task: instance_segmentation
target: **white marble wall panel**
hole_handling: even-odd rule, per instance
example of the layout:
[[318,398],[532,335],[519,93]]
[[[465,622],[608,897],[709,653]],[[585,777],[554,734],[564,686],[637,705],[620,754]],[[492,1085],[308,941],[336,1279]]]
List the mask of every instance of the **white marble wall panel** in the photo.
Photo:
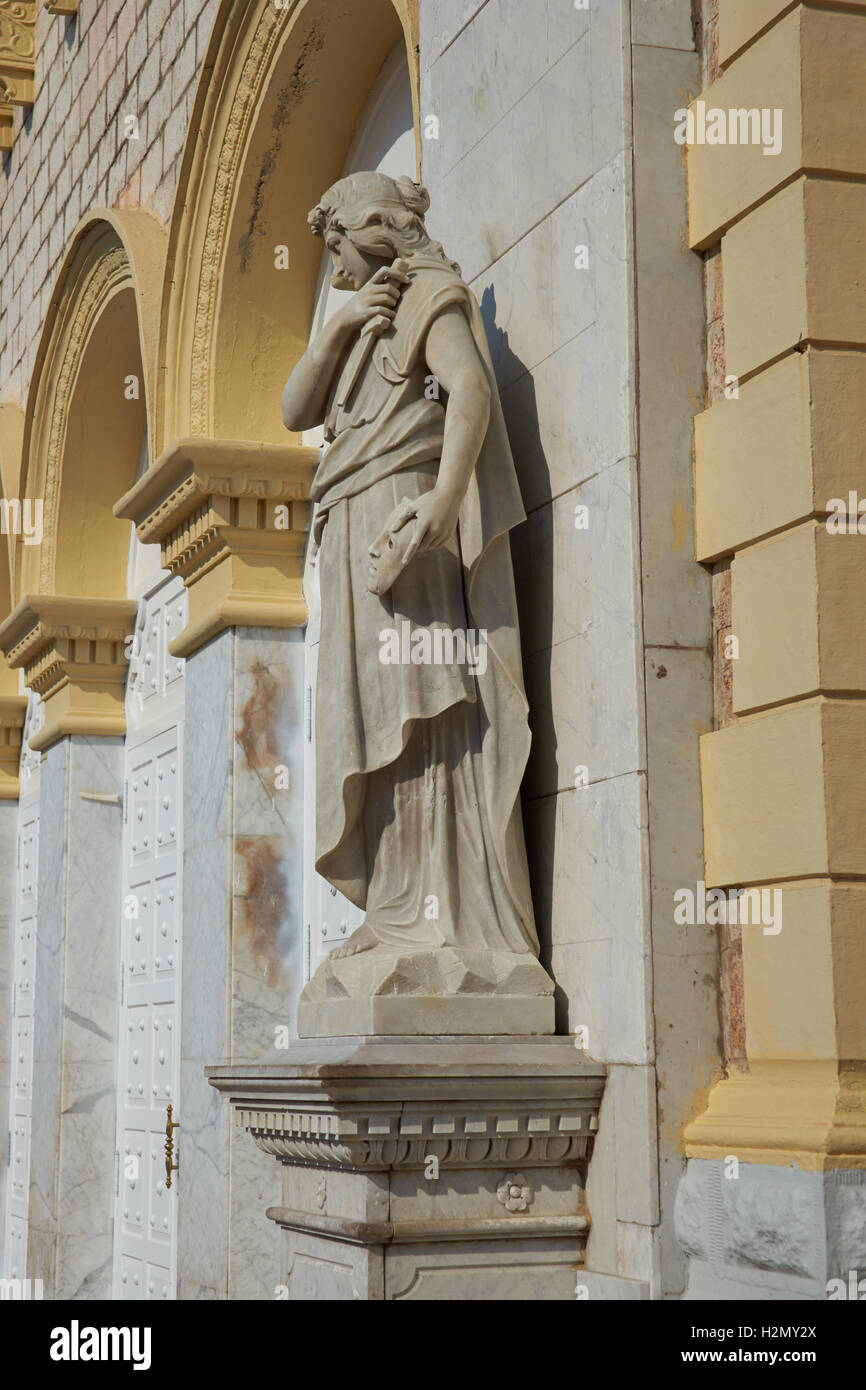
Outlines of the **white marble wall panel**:
[[[606,1174],[590,1164],[591,1260],[608,1277],[624,1276],[645,1292],[655,1251],[639,1220],[651,1216],[657,1124],[647,1085],[653,1059],[648,828],[639,519],[630,4],[609,0],[584,8],[548,0],[544,27],[539,6],[487,4],[442,50],[441,8],[421,1],[422,112],[440,115],[440,139],[422,141],[423,176],[432,193],[431,226],[469,277],[482,306],[529,520],[512,539],[534,747],[524,789],[524,816],[542,954],[557,983],[557,1029],[589,1028],[589,1054],[642,1077],[642,1084],[605,1103],[597,1143]],[[588,529],[575,529],[577,506],[588,507]],[[586,767],[588,786],[575,788],[575,768]],[[621,1194],[624,1182],[636,1183],[632,1204]]]
[[[275,1028],[289,1027],[294,1034],[296,1000],[303,982],[303,862],[304,630],[244,629],[235,632],[233,782],[234,793],[231,988],[231,1061],[256,1060],[275,1046]],[[279,1280],[279,1231],[261,1215],[266,1207],[280,1202],[280,1174],[271,1160],[251,1144],[248,1136],[233,1129],[231,1168],[230,1255],[229,1288],[231,1298],[272,1298]]]
[[557,1032],[573,1033],[580,1026],[589,1028],[589,1056],[598,1061],[643,1064],[652,1060],[652,1042],[646,877],[648,872],[646,778],[641,774],[615,778],[558,796],[529,801],[524,810],[528,849],[534,874],[536,916],[542,944],[542,959],[550,965],[557,988]]
[[[515,541],[524,664],[534,742],[523,793],[528,799],[575,788],[577,767],[587,769],[578,776],[591,783],[634,772],[645,766],[642,725],[636,694],[640,681],[639,583],[636,518],[637,490],[635,462],[626,459],[532,514]],[[586,530],[575,527],[575,507],[586,507]]]
[[666,48],[695,51],[694,19],[691,7],[682,0],[632,0],[632,39],[635,44],[646,45],[655,45]]
[[489,0],[424,0],[420,6],[421,44],[421,63],[422,69],[434,62],[465,26]]
[[713,726],[710,575],[694,561],[692,440],[694,415],[704,400],[705,342],[702,262],[687,249],[685,169],[682,154],[671,138],[673,112],[699,88],[698,57],[691,49],[691,7],[684,1],[633,7],[633,70],[635,125],[635,252],[638,316],[641,559],[645,651],[655,1039],[658,1080],[660,1214],[656,1245],[663,1295],[678,1296],[685,1286],[686,1272],[674,1233],[674,1201],[684,1165],[679,1134],[719,1067],[718,944],[714,928],[678,926],[673,919],[673,892],[703,879],[703,837],[698,754],[699,736]]
[[[16,899],[16,858],[18,802],[2,800],[0,804],[0,899],[0,1116],[10,1116],[11,1032],[9,1022],[12,1016],[13,957]],[[5,1232],[8,1164],[0,1161],[0,1232]],[[6,1250],[0,1250],[0,1272],[5,1272]]]
[[303,641],[301,632],[265,629],[237,629],[223,634],[188,658],[186,669],[184,916],[182,999],[181,1144],[181,1164],[188,1177],[178,1179],[178,1297],[183,1298],[273,1298],[279,1271],[278,1229],[263,1218],[263,1208],[280,1202],[279,1170],[242,1135],[232,1131],[229,1110],[203,1076],[207,1064],[256,1059],[274,1046],[276,1026],[290,1026],[300,982],[302,941]]
[[27,1273],[31,1278],[42,1278],[46,1298],[55,1296],[55,1258],[58,1223],[56,1157],[58,1148],[61,1075],[63,949],[67,866],[68,782],[69,741],[65,739],[46,751],[40,773],[40,846],[38,880],[39,924],[36,955],[29,1222]]
[[[75,735],[50,749],[42,766],[39,877],[40,928],[37,943],[29,1261],[31,1276],[45,1279],[45,1295],[61,1299],[101,1299],[110,1295],[115,1134],[115,1061],[119,966],[120,851],[122,830],[122,741],[118,738],[93,739]],[[117,797],[116,803],[91,800],[82,791]]]

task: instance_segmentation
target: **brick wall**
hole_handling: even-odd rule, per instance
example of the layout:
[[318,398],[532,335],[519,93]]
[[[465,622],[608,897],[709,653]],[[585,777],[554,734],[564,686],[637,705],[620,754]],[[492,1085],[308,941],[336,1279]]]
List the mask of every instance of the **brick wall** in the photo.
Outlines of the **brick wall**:
[[[76,224],[89,209],[102,206],[131,207],[146,203],[165,223],[169,219],[183,144],[197,80],[219,0],[81,0],[77,18],[54,17],[38,5],[34,106],[16,109],[14,146],[0,166],[0,399],[25,402],[40,331],[63,255]],[[137,118],[138,139],[127,138],[126,116]]]

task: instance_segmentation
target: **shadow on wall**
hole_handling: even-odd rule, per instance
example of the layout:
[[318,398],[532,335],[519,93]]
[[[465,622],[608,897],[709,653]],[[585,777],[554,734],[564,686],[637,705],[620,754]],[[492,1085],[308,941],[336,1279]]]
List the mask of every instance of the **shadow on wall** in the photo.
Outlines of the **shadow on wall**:
[[[510,534],[525,673],[529,656],[534,655],[533,696],[529,719],[533,740],[524,788],[530,780],[534,786],[557,787],[557,739],[552,707],[551,656],[553,605],[553,508],[546,505]],[[515,464],[523,496],[550,497],[550,474],[542,447],[534,381],[525,364],[510,349],[507,332],[497,326],[495,288],[487,286],[479,304],[498,380],[521,383],[520,399],[522,451],[515,450]],[[534,837],[526,834],[530,876],[543,964],[550,969],[553,846],[548,846],[543,859],[534,850]]]

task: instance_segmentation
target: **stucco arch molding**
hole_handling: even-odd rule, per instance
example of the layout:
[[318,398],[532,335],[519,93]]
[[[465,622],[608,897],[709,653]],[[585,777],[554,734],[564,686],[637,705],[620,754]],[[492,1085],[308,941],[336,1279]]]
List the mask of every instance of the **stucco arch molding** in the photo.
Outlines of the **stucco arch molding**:
[[[153,214],[141,209],[131,211],[99,210],[86,216],[74,233],[60,271],[40,338],[25,411],[20,492],[23,503],[41,511],[41,538],[37,545],[18,534],[12,548],[12,593],[16,605],[0,627],[0,647],[12,668],[22,667],[28,687],[38,689],[45,701],[45,723],[39,738],[44,749],[68,732],[121,733],[126,666],[124,640],[131,630],[134,605],[126,601],[127,528],[112,516],[112,502],[133,483],[141,445],[153,412],[158,313],[165,256],[165,231]],[[121,398],[124,373],[137,378],[128,403]]]

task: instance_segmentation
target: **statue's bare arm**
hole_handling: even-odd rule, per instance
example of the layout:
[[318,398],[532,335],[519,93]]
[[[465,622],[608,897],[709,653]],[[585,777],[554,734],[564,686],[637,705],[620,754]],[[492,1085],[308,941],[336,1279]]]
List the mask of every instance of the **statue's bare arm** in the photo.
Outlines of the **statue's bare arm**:
[[426,363],[447,396],[443,449],[436,486],[413,504],[414,525],[412,539],[405,553],[404,564],[419,550],[432,549],[448,541],[457,524],[459,510],[486,435],[490,416],[491,392],[487,376],[465,314],[459,306],[453,305],[435,319],[428,333],[426,345]]
[[285,427],[293,432],[311,429],[322,423],[334,377],[348,348],[360,329],[371,319],[379,315],[389,322],[393,319],[402,286],[408,278],[386,265],[372,277],[328,322],[308,348],[291,373],[282,393],[282,414]]

